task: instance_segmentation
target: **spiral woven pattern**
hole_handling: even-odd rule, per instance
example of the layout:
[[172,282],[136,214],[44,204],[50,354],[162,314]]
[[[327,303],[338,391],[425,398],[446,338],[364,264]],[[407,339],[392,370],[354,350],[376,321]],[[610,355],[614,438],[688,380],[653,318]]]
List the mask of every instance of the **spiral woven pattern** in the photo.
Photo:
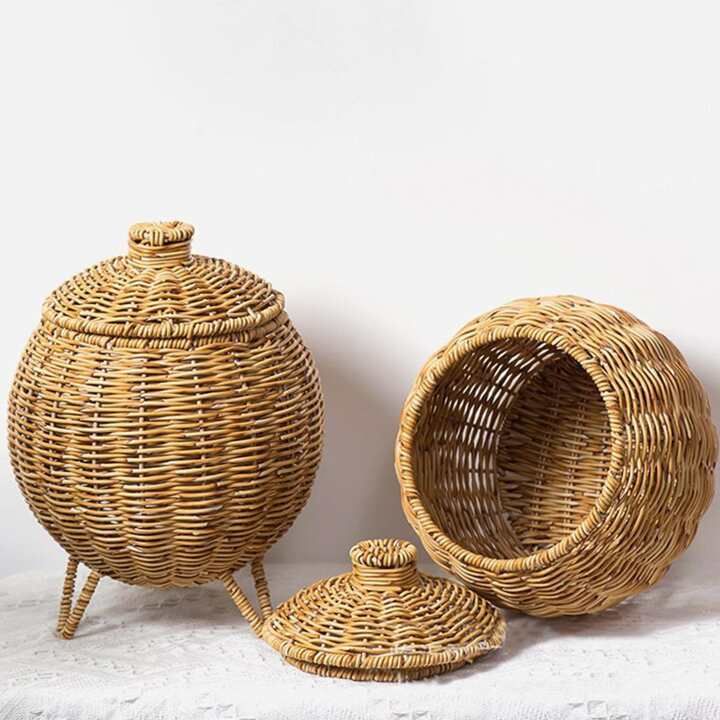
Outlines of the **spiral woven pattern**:
[[26,346],[13,384],[9,405],[9,440],[12,463],[19,485],[35,516],[75,561],[79,560],[98,573],[129,583],[160,587],[193,585],[218,578],[260,556],[289,528],[308,496],[321,453],[323,404],[314,361],[284,311],[282,296],[254,274],[226,262],[190,254],[191,226],[176,222],[132,226],[128,256],[106,261],[78,275],[56,290],[44,305],[42,322]]
[[433,559],[473,588],[507,606],[540,616],[591,613],[607,608],[657,582],[694,537],[699,519],[711,501],[717,441],[705,392],[672,342],[626,312],[576,297],[561,296],[518,300],[472,320],[422,368],[405,404],[396,445],[396,466],[405,514]]
[[418,679],[450,670],[472,661],[502,645],[506,626],[498,611],[475,593],[453,582],[419,573],[415,564],[415,549],[411,544],[396,540],[373,540],[360,543],[351,550],[352,572],[321,581],[301,590],[278,608],[265,624],[263,637],[290,662],[301,669],[321,675],[360,680],[395,681]]

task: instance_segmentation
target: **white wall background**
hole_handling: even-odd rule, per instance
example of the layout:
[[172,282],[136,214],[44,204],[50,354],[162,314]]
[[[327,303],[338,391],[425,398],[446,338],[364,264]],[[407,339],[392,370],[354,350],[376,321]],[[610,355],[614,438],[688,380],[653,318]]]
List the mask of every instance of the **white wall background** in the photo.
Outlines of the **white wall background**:
[[[312,499],[294,527],[272,552],[275,559],[341,559],[356,539],[389,534],[412,537],[400,509],[391,458],[398,412],[422,362],[469,318],[516,296],[571,292],[624,307],[674,339],[708,389],[720,419],[717,243],[720,236],[720,52],[717,5],[712,2],[485,2],[308,0],[197,2],[130,0],[39,0],[3,4],[0,14],[0,161],[2,346],[0,372],[5,396],[22,346],[38,320],[43,297],[71,274],[125,249],[126,226],[138,220],[179,217],[196,225],[195,252],[231,259],[263,275],[286,294],[291,316],[318,358],[327,401],[326,453]],[[0,575],[48,565],[59,571],[64,556],[27,511],[12,478],[3,437],[0,471]],[[706,567],[718,557],[718,503],[708,512],[694,547],[675,568]]]

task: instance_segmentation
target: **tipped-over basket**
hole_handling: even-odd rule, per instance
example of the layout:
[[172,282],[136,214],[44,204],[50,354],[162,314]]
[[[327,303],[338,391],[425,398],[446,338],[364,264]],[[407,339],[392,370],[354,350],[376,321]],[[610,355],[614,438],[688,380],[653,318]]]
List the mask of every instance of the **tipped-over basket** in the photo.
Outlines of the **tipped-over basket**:
[[711,501],[717,446],[706,393],[670,340],[622,310],[573,296],[518,300],[472,320],[423,367],[404,406],[396,448],[396,466],[405,514],[434,560],[475,589],[506,606],[539,616],[592,613],[609,607],[657,582],[694,537],[699,519]]
[[[284,297],[261,278],[229,262],[191,254],[192,226],[177,222],[134,225],[130,230],[128,255],[107,260],[75,276],[51,294],[43,307],[42,319],[20,361],[9,401],[9,443],[14,470],[22,492],[36,517],[70,556],[57,628],[64,637],[71,637],[101,576],[150,587],[184,587],[221,579],[257,631],[263,623],[232,578],[232,572],[250,562],[264,614],[271,608],[261,560],[270,546],[286,531],[306,502],[320,457],[323,413],[319,380],[312,358],[284,311]],[[75,607],[71,607],[78,562],[92,570]]]

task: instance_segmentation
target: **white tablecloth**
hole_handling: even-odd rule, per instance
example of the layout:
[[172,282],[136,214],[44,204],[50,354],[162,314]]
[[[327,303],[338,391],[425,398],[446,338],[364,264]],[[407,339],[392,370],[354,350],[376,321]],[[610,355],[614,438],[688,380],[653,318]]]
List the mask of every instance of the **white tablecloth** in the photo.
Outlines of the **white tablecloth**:
[[[585,720],[666,718],[676,720],[711,720],[720,716],[720,584],[716,576],[694,579],[671,573],[657,588],[599,616],[545,621],[508,613],[508,638],[504,649],[455,673],[420,682],[395,685],[318,678],[295,670],[253,635],[219,583],[189,590],[151,591],[102,579],[74,640],[62,641],[53,634],[61,582],[60,575],[27,574],[0,579],[0,719],[69,720],[203,718],[318,720],[449,720],[454,718]],[[267,569],[275,600],[281,600],[309,581],[344,570],[342,566],[314,565],[276,566]]]

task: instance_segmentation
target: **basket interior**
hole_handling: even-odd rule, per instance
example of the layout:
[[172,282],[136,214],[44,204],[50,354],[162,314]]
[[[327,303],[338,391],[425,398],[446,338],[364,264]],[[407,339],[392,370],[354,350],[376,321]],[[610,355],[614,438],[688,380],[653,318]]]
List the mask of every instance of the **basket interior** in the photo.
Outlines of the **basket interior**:
[[610,426],[604,402],[591,378],[576,360],[551,345],[532,340],[511,338],[488,343],[464,356],[444,374],[425,403],[416,428],[413,453],[415,481],[425,508],[446,535],[465,549],[489,557],[507,559],[525,556],[558,543],[582,522],[602,491],[610,466],[611,440]]

